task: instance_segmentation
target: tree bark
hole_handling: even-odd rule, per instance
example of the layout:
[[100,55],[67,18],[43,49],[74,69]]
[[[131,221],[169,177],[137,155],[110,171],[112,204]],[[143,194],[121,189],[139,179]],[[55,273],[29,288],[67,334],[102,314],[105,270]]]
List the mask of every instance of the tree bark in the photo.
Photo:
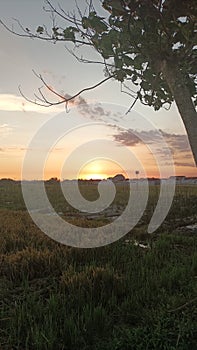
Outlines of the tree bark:
[[196,166],[197,166],[197,113],[188,88],[180,71],[177,67],[176,63],[173,63],[165,61],[163,61],[161,66],[161,70],[168,84],[175,101],[178,109],[186,130]]

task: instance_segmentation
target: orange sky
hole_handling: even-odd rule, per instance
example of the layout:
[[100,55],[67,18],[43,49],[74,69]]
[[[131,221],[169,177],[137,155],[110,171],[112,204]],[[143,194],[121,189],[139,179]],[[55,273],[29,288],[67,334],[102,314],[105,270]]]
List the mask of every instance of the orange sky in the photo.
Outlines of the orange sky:
[[[121,173],[126,177],[134,178],[137,168],[130,169],[127,174],[127,169],[123,169],[122,167],[112,160],[93,160],[80,169],[78,169],[78,178],[89,179],[102,178],[106,178]],[[0,178],[6,178],[21,179],[21,172],[23,157],[26,151],[18,150],[10,150],[7,154],[3,154],[1,159]],[[75,177],[71,169],[65,173],[61,174],[62,166],[62,153],[53,151],[47,161],[45,165],[44,174],[44,179],[48,179],[52,177],[65,178],[71,179]],[[139,176],[140,177],[160,177],[158,169],[153,159],[153,158],[147,156],[144,160],[143,164],[145,171],[141,170]],[[194,177],[197,176],[197,171],[195,167],[186,167],[176,166],[175,169],[176,175],[182,175],[190,177]],[[36,171],[36,168],[32,170],[29,179],[38,179]],[[165,176],[167,177],[173,175],[168,171],[168,167],[165,167]],[[63,155],[64,158],[64,152]]]
[[[3,63],[0,67],[1,84],[0,93],[0,178],[7,178],[20,179],[23,159],[28,149],[29,142],[39,129],[51,118],[61,112],[65,112],[65,106],[55,106],[51,108],[45,108],[27,102],[19,93],[18,87],[20,84],[25,94],[32,98],[40,86],[40,82],[32,73],[32,69],[36,70],[38,74],[42,74],[48,83],[61,93],[71,95],[76,93],[85,87],[91,86],[103,79],[103,65],[83,65],[75,60],[62,45],[52,45],[35,40],[29,40],[12,35],[0,25],[1,45],[0,57]],[[121,124],[123,116],[132,102],[129,96],[120,92],[120,84],[112,80],[94,90],[86,92],[77,102],[70,105],[70,112],[65,114],[65,120],[70,126],[70,132],[63,141],[58,139],[53,151],[49,155],[43,167],[45,180],[52,177],[73,179],[78,171],[78,177],[89,178],[113,176],[118,173],[128,172],[128,177],[135,177],[135,170],[140,170],[140,176],[157,177],[159,172],[153,158],[140,142],[134,142],[132,146],[127,144],[127,135],[117,144],[114,139],[114,134],[119,132],[117,126]],[[176,106],[174,103],[169,111],[162,109],[156,112],[151,108],[136,102],[134,111],[127,115],[123,127],[127,130],[139,130],[142,135],[150,132],[148,143],[156,130],[161,130],[166,133],[166,141],[173,152],[176,175],[197,176],[197,171],[185,138],[185,130]],[[42,1],[36,1],[26,2],[22,0],[16,1],[1,1],[1,16],[10,27],[13,23],[12,18],[19,18],[22,24],[35,28],[42,23],[51,24],[50,20],[42,10]],[[69,153],[81,145],[104,137],[114,143],[114,147],[112,147],[110,161],[108,156],[103,155],[104,160],[97,162],[91,154],[89,165],[86,158],[82,167],[83,154],[78,154],[74,163],[64,170],[64,162]],[[162,146],[156,155],[159,160],[163,174],[167,177],[172,175],[168,162],[168,157],[162,154]],[[116,161],[117,156],[121,159],[120,149],[126,145],[137,160],[133,159],[127,166],[127,158],[123,156],[124,167]],[[83,126],[83,118],[91,123],[97,121],[104,121],[105,127],[91,126],[87,131]],[[82,51],[84,57],[98,61],[98,56],[94,51],[87,49]],[[38,175],[35,162],[30,167],[28,179],[37,179]],[[47,132],[40,142],[40,153],[43,152],[48,136]],[[66,10],[71,11],[76,6],[71,2],[66,2]],[[88,106],[89,101],[97,103],[96,110]],[[99,147],[89,145],[91,149],[98,153]],[[71,122],[74,117],[76,121],[73,131]],[[144,120],[149,124],[149,128],[145,127]],[[29,9],[31,5],[31,19],[29,15]],[[77,118],[80,114],[79,122],[77,123]],[[77,163],[81,163],[78,170]],[[155,131],[151,134],[150,129]]]

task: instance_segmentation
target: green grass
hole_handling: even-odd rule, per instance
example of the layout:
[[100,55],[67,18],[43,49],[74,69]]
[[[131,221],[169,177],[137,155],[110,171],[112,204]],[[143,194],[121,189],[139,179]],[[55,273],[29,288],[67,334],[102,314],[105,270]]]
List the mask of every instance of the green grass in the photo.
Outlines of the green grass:
[[[149,219],[151,206],[155,205],[158,192],[158,187],[152,188],[147,213],[137,227],[124,238],[108,246],[92,249],[77,249],[61,245],[45,236],[34,224],[23,206],[19,185],[10,184],[6,191],[1,189],[0,230],[0,349],[5,350],[110,350],[176,350],[196,350],[197,309],[196,305],[197,275],[197,244],[196,233],[177,231],[176,227],[196,221],[196,202],[197,194],[196,187],[178,187],[172,209],[162,227],[153,235],[146,234],[146,226]],[[56,204],[62,212],[65,202],[57,195],[58,187],[52,187],[47,190],[51,192],[51,201],[60,199]],[[149,241],[152,249],[143,249],[132,244],[125,244],[125,239]],[[120,192],[119,197],[123,201],[125,196]],[[12,195],[13,201],[12,206],[8,203]],[[96,220],[93,225],[101,225]],[[80,220],[76,218],[78,225]]]

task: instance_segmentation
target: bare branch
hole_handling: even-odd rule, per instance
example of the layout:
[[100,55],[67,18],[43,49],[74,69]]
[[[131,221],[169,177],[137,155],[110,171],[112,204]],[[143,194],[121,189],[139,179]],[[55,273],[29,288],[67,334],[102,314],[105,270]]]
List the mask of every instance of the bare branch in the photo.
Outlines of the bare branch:
[[58,93],[47,84],[43,78],[41,74],[38,74],[33,70],[34,75],[41,80],[45,87],[51,92],[60,98],[64,100],[66,98]]
[[138,93],[133,102],[125,114],[126,115],[130,112],[136,103],[139,98],[139,97]]
[[[88,37],[90,36],[90,37],[92,36],[88,35],[87,30],[85,33],[82,29],[82,14],[77,4],[76,2],[76,4],[77,8],[80,13],[81,20],[76,18],[75,14],[74,14],[71,16],[68,12],[67,14],[63,8],[62,8],[60,4],[58,4],[60,11],[59,11],[53,6],[49,0],[45,0],[48,5],[50,8],[49,10],[45,9],[46,13],[48,11],[52,13],[54,16],[54,12],[55,13],[60,17],[70,23],[74,24],[81,35],[87,39],[89,43],[89,45],[93,45],[92,44]],[[80,42],[75,40],[75,42],[77,42],[83,44],[88,44],[85,42]]]
[[33,70],[34,75],[43,83],[44,87],[59,98],[60,98],[60,101],[53,102],[48,100],[44,95],[42,91],[43,86],[39,88],[38,89],[39,92],[41,97],[37,96],[39,95],[34,94],[35,98],[34,100],[31,99],[24,95],[22,91],[20,86],[18,87],[21,95],[29,102],[41,106],[47,107],[59,105],[65,103],[66,105],[84,92],[95,89],[110,79],[114,77],[111,75],[94,85],[83,89],[78,92],[72,96],[67,98],[56,91],[49,85],[48,85],[44,79],[41,74],[38,74]]
[[[126,94],[134,99],[134,100],[129,108],[126,112],[125,115],[127,115],[132,109],[136,103],[139,98],[139,95],[141,91],[141,88],[136,92],[130,89],[128,86],[123,83],[121,83],[121,92]],[[128,90],[132,92],[130,92],[126,91],[122,89],[122,85],[123,86]]]
[[[136,97],[136,94],[137,92],[133,90],[128,86],[124,83],[120,84],[122,85],[121,88],[121,92],[125,93],[126,94],[127,94],[132,97]],[[129,92],[122,90],[122,86],[126,88]]]
[[[0,19],[0,24],[2,24],[7,31],[17,36],[21,37],[25,37],[33,39],[38,39],[51,42],[67,42],[68,40],[62,37],[63,38],[53,36],[49,36],[49,34],[47,31],[46,34],[48,36],[42,36],[37,34],[33,34],[28,28],[25,29],[17,19],[14,19],[22,30],[23,30],[24,33],[19,33],[9,27],[1,20]],[[93,45],[90,41],[86,42],[88,41],[77,40],[79,39],[75,40],[75,43],[77,43],[85,45],[93,46]]]
[[63,8],[62,8],[59,3],[58,6],[60,10],[59,12],[54,6],[53,6],[49,0],[45,0],[46,3],[50,8],[48,11],[45,7],[44,9],[46,12],[50,12],[55,13],[60,17],[65,20],[69,22],[70,23],[76,24],[77,21],[79,25],[80,24],[80,20],[75,19],[69,15],[69,14],[65,12]]
[[81,11],[78,5],[77,0],[75,0],[75,5],[78,11],[78,13],[82,21],[83,16]]
[[92,0],[88,1],[86,0],[86,3],[88,7],[88,13],[90,13],[90,12],[95,10],[93,4]]
[[96,61],[90,60],[87,59],[82,56],[80,57],[74,53],[74,51],[69,49],[66,45],[65,47],[66,49],[78,62],[82,63],[95,64],[100,64],[106,66],[104,67],[108,67],[115,68],[115,65],[114,64],[106,63],[105,59],[104,62],[100,61]]

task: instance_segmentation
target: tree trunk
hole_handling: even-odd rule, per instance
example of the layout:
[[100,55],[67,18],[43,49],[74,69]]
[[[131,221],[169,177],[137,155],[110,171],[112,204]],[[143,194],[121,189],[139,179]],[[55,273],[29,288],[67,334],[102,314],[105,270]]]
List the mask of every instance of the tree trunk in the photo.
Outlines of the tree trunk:
[[177,65],[174,63],[163,61],[161,66],[161,70],[168,84],[175,101],[180,114],[184,124],[186,130],[193,155],[197,167],[197,113],[188,88],[181,73],[177,68]]

